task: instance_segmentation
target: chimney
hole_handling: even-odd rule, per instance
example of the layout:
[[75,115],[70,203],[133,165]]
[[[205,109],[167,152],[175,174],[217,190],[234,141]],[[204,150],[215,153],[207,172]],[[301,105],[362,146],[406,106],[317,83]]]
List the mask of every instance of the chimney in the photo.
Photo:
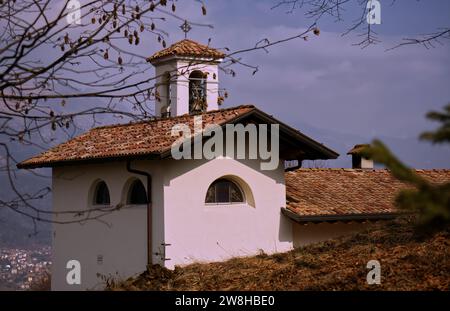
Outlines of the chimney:
[[355,169],[372,169],[374,168],[374,164],[372,159],[369,159],[361,156],[361,151],[365,148],[371,146],[368,144],[357,144],[346,154],[348,154],[352,156],[352,168]]

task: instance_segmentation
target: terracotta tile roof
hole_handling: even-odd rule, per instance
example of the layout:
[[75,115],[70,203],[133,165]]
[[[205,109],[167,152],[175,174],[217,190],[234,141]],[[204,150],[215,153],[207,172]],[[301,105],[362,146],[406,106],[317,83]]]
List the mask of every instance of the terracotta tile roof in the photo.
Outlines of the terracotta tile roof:
[[[105,126],[95,128],[68,141],[46,151],[39,155],[24,161],[18,164],[18,168],[30,168],[50,166],[57,164],[97,159],[116,158],[144,155],[160,154],[170,149],[171,145],[178,137],[171,135],[171,130],[174,125],[179,123],[188,124],[193,130],[193,115],[186,115],[164,119],[158,119],[134,123]],[[247,105],[231,108],[212,111],[202,114],[203,122],[203,127],[207,124],[223,124],[256,109],[254,106]]]
[[202,44],[196,42],[188,39],[184,39],[174,44],[167,48],[157,52],[151,56],[147,59],[149,62],[153,62],[161,58],[168,56],[194,56],[211,58],[216,59],[222,59],[225,55],[224,53],[218,50]]
[[[95,128],[68,141],[48,150],[43,153],[18,164],[18,168],[52,167],[58,165],[64,165],[72,162],[91,161],[110,159],[119,160],[123,159],[138,158],[156,159],[170,155],[170,148],[178,137],[170,135],[173,126],[180,123],[189,125],[193,133],[194,115],[186,115],[162,119],[156,119],[134,123],[123,124],[106,126]],[[305,135],[299,131],[282,123],[251,105],[243,105],[236,107],[211,111],[201,114],[203,125],[212,124],[223,125],[229,123],[237,122],[242,117],[247,117],[263,118],[261,123],[275,123],[280,125],[280,133],[288,136],[288,140],[297,144],[296,147],[286,146],[301,152],[308,159],[325,159],[336,158],[339,154]],[[286,158],[292,155],[286,151]],[[281,157],[283,151],[280,147]]]
[[[407,187],[404,183],[400,182],[393,177],[388,170],[382,169],[373,170],[361,169],[300,169],[285,173],[286,185],[287,209],[300,217],[321,216],[363,215],[390,214],[397,212],[393,202],[398,191]],[[415,170],[418,174],[436,183],[450,182],[450,170]]]

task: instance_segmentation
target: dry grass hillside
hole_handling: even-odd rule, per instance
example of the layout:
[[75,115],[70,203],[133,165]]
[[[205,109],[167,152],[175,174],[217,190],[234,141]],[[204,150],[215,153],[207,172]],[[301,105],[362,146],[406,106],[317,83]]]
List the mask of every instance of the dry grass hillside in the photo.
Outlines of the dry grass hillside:
[[[290,252],[271,255],[262,254],[254,257],[236,258],[225,262],[204,264],[199,263],[177,268],[173,271],[155,266],[138,276],[122,281],[108,280],[107,288],[113,290],[450,290],[450,228],[427,234],[419,233],[414,230],[410,219],[401,219],[384,223],[372,225],[367,231],[346,237],[297,249]],[[381,264],[381,285],[368,285],[366,281],[367,270],[366,265],[370,259],[378,259]]]

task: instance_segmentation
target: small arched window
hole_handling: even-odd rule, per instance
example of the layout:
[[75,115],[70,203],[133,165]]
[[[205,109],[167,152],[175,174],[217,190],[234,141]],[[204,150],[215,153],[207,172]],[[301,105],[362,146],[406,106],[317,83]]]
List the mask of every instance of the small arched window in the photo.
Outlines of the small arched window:
[[205,200],[205,203],[244,203],[244,197],[243,193],[241,189],[237,184],[230,180],[221,178],[212,183],[208,189]]
[[93,196],[94,201],[93,204],[96,205],[109,205],[110,203],[110,197],[109,190],[105,182],[103,181],[99,181],[101,182],[98,182],[95,188],[94,197]]
[[198,112],[202,112],[206,111],[207,106],[206,95],[206,74],[198,70],[194,70],[189,76],[189,112],[192,113]]
[[127,203],[130,204],[136,205],[143,204],[147,204],[147,194],[144,186],[141,181],[137,179],[133,181],[129,189],[127,200]]

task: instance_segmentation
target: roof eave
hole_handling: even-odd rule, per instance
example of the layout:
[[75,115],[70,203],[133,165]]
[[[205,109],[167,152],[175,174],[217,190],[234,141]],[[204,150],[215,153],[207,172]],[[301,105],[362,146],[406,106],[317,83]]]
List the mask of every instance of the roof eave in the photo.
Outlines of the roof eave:
[[26,163],[26,161],[20,162],[15,166],[19,169],[25,169],[48,168],[66,166],[78,165],[83,164],[97,164],[101,163],[118,161],[137,160],[161,159],[161,153],[157,152],[148,153],[128,155],[108,157],[100,157],[81,159],[71,159],[60,161],[52,161],[33,163]]
[[158,57],[152,58],[150,56],[149,61],[150,63],[155,66],[156,65],[174,60],[182,60],[193,61],[193,60],[201,62],[221,63],[223,60],[225,56],[219,57],[198,56],[192,55],[184,55],[168,54],[170,55],[166,55]]

